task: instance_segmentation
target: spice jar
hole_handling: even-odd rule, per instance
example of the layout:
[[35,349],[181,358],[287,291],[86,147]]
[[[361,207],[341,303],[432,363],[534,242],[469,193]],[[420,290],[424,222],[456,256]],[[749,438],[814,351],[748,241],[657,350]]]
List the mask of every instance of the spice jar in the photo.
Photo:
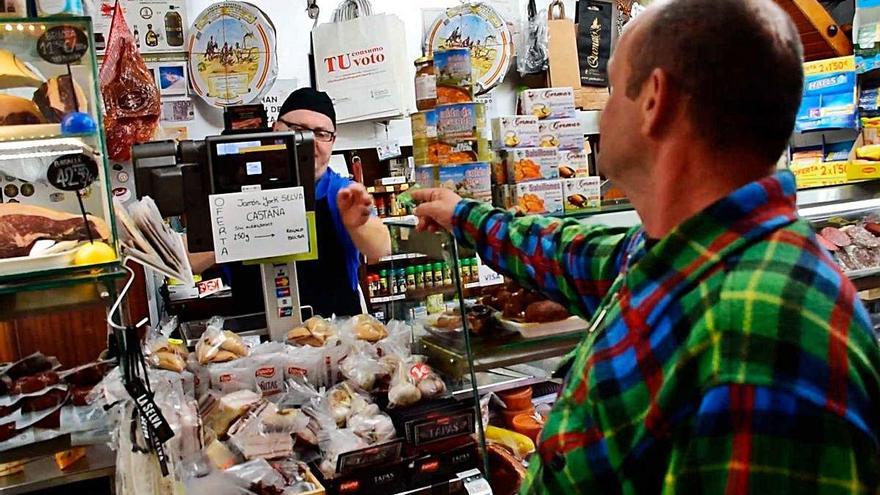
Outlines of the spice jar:
[[419,111],[429,110],[435,108],[437,103],[437,74],[432,56],[424,56],[419,58],[415,62],[416,69],[415,80],[415,86],[416,106]]

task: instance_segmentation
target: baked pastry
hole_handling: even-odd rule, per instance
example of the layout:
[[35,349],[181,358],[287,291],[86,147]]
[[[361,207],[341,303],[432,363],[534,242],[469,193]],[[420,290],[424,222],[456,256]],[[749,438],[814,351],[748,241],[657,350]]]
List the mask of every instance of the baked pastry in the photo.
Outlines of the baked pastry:
[[153,354],[153,360],[154,364],[157,368],[177,372],[182,372],[186,366],[186,361],[179,355],[175,353],[164,351]]
[[38,107],[33,101],[20,97],[8,95],[0,95],[0,125],[19,125],[42,124],[46,122]]
[[328,339],[336,335],[336,332],[330,322],[319,316],[314,316],[304,322],[302,326],[294,328],[288,332],[287,340],[298,345],[306,345],[314,347],[320,347],[324,345]]
[[387,330],[383,324],[373,317],[369,315],[362,314],[353,318],[354,330],[355,335],[358,339],[373,343],[385,338],[388,334]]
[[571,316],[563,306],[553,301],[539,301],[531,304],[526,308],[525,315],[525,321],[532,323],[541,323],[565,320]]
[[248,353],[247,348],[242,338],[237,334],[226,329],[223,333],[225,338],[222,342],[220,347],[223,350],[231,352],[235,354],[239,357],[245,357]]

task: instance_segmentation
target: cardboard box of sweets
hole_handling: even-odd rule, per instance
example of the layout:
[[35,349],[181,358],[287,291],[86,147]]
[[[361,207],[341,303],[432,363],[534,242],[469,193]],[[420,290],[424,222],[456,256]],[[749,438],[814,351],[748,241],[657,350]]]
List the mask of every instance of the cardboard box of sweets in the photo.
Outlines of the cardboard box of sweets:
[[522,149],[503,149],[498,152],[498,158],[503,164],[506,180],[512,183],[517,183],[530,181],[554,179],[559,178],[559,156],[556,148],[524,148]]
[[582,151],[584,148],[584,133],[580,121],[576,119],[561,119],[557,120],[552,120],[540,121],[538,125],[539,133],[539,147],[555,147],[561,150],[578,150]]
[[564,198],[564,209],[565,213],[571,213],[595,209],[601,207],[601,190],[599,177],[585,177],[581,178],[565,179],[562,181]]
[[562,182],[559,180],[546,180],[544,181],[538,181],[521,183],[512,186],[514,207],[519,211],[526,214],[562,214],[564,211]]
[[558,150],[557,154],[559,158],[559,176],[562,178],[587,177],[590,175],[588,158],[587,153],[583,150]]
[[539,89],[530,89],[522,92],[520,98],[523,114],[536,116],[540,120],[553,120],[571,118],[576,118],[576,111],[574,97],[574,93],[572,88],[543,88]]
[[529,114],[524,116],[513,116],[493,118],[491,122],[493,147],[496,149],[511,148],[530,148],[538,146],[538,118]]

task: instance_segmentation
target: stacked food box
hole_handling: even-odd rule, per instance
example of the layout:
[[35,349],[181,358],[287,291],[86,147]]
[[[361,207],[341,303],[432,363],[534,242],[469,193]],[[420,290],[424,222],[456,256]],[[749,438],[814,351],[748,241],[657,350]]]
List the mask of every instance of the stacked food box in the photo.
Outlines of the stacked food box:
[[416,183],[425,187],[445,187],[453,190],[464,197],[485,201],[491,201],[490,163],[492,154],[485,131],[486,113],[484,104],[474,102],[474,78],[469,49],[451,49],[435,52],[433,61],[436,72],[436,107],[424,110],[412,115],[413,154],[416,167]]
[[600,178],[590,176],[584,142],[584,133],[576,116],[573,90],[569,87],[525,90],[521,95],[522,115],[492,118],[492,141],[496,151],[492,177],[495,187],[496,204],[525,213],[546,214],[562,214],[600,207]]

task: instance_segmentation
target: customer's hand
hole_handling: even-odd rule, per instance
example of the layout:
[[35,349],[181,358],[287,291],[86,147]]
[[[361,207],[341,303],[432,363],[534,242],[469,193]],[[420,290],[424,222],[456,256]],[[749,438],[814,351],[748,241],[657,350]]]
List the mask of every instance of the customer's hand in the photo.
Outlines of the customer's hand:
[[362,184],[358,183],[353,183],[345,188],[341,189],[337,196],[337,204],[343,224],[350,231],[358,228],[364,225],[370,219],[373,199]]
[[441,229],[452,230],[452,224],[455,208],[462,198],[451,190],[442,188],[425,189],[412,192],[413,199],[417,202],[421,203],[414,212],[419,218],[418,230],[436,232]]

